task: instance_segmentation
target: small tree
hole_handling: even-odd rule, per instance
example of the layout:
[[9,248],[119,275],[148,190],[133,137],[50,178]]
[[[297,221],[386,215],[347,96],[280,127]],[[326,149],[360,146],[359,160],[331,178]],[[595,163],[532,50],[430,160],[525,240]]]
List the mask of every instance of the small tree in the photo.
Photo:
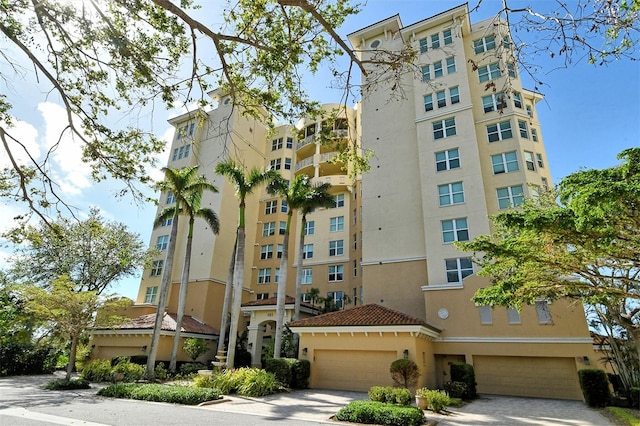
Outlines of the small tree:
[[196,338],[187,338],[182,348],[185,353],[194,361],[200,356],[206,353],[209,349],[208,344],[204,339]]
[[415,362],[405,358],[393,361],[390,367],[390,373],[395,385],[407,388],[415,386],[420,375],[419,369]]

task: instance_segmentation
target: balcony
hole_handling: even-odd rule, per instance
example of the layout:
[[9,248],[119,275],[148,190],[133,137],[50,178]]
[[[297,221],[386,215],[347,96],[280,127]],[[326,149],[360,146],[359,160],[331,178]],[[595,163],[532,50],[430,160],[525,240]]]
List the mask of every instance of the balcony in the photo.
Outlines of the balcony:
[[298,142],[296,146],[296,149],[299,149],[309,144],[314,142],[314,135],[310,135],[312,136],[308,136],[303,140]]
[[313,165],[313,156],[306,158],[296,163],[295,166],[294,171],[297,172],[301,169],[308,166]]

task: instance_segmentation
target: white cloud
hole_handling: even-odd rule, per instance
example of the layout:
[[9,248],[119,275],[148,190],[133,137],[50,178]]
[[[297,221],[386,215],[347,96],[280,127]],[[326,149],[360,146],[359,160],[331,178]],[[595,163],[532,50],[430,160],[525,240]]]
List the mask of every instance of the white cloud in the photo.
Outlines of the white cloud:
[[[6,138],[11,149],[12,155],[18,164],[23,165],[30,162],[27,152],[37,160],[41,152],[37,142],[38,132],[34,126],[27,122],[13,118],[13,127],[8,127],[5,122],[0,122],[10,136],[18,140],[24,147],[24,148],[15,143],[9,138]],[[0,168],[11,167],[11,163],[8,155],[2,155],[0,158]]]
[[147,171],[149,176],[156,182],[162,181],[164,179],[164,175],[160,168],[165,166],[167,162],[169,149],[170,149],[174,134],[175,128],[170,125],[165,131],[160,138],[161,140],[165,141],[165,147],[163,151],[154,156],[157,162],[157,166]]

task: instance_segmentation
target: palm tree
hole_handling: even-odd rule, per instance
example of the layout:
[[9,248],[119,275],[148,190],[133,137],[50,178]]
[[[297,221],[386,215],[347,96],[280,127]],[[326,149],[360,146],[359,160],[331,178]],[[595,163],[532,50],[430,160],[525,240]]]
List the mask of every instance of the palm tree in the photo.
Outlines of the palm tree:
[[[288,261],[288,251],[291,220],[293,216],[293,212],[298,209],[303,209],[308,206],[307,212],[313,208],[311,202],[312,199],[323,203],[327,202],[324,198],[330,185],[322,185],[324,194],[316,193],[316,188],[311,185],[309,176],[303,175],[299,175],[290,183],[281,177],[273,180],[269,185],[267,189],[269,193],[280,195],[287,203],[288,207],[286,227],[283,239],[283,247],[278,280],[277,306],[276,313],[276,326],[274,342],[274,358],[279,358],[282,345],[282,336],[284,324],[284,319]],[[296,298],[300,297],[299,294],[298,283],[296,283]]]
[[[202,218],[208,223],[213,233],[218,235],[219,229],[219,221],[218,217],[214,211],[208,208],[201,207],[201,201],[204,189],[214,192],[219,192],[215,186],[208,184],[207,188],[198,186],[198,190],[190,191],[183,201],[179,214],[186,214],[189,218],[189,224],[183,269],[182,274],[180,288],[176,322],[176,329],[174,337],[169,367],[170,372],[175,372],[176,368],[177,355],[188,290],[194,224],[196,218]],[[164,221],[175,216],[175,206],[164,209],[154,222],[154,227],[158,226]]]
[[156,316],[147,361],[145,376],[149,381],[155,379],[155,365],[162,323],[166,307],[171,279],[175,250],[179,216],[183,205],[187,203],[191,193],[208,189],[213,186],[204,177],[196,174],[199,166],[190,166],[179,169],[163,168],[165,179],[157,185],[162,192],[173,192],[175,200],[173,210],[172,223],[160,287]]
[[[233,367],[234,363],[238,324],[240,313],[244,272],[245,230],[245,220],[246,196],[252,193],[257,186],[275,179],[279,175],[274,170],[264,171],[254,167],[246,175],[243,165],[231,159],[216,164],[215,172],[228,178],[235,187],[237,196],[239,200],[239,219],[237,232],[233,278],[233,298],[231,306],[231,313],[227,362],[229,366]],[[225,317],[223,316],[222,321],[221,332],[226,328]],[[229,301],[225,299],[224,304],[228,305]]]

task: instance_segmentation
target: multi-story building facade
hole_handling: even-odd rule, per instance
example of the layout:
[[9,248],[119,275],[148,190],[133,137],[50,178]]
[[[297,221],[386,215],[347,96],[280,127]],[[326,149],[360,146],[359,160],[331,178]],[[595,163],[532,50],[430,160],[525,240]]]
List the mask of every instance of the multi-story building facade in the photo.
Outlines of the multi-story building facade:
[[[376,84],[363,76],[366,94],[356,108],[327,104],[326,111],[337,111],[330,120],[302,120],[297,127],[279,126],[271,133],[261,122],[248,120],[231,108],[229,99],[214,91],[219,106],[213,111],[182,115],[169,121],[177,128],[167,167],[197,166],[221,191],[206,195],[204,204],[219,213],[222,230],[216,237],[202,223],[196,222],[187,315],[218,328],[230,256],[234,243],[238,204],[231,185],[213,172],[216,163],[231,156],[250,166],[278,169],[286,180],[303,173],[316,182],[329,182],[336,207],[319,209],[308,215],[304,235],[302,283],[305,302],[315,287],[321,297],[330,297],[341,310],[376,303],[386,310],[353,310],[354,315],[302,320],[292,328],[302,336],[300,354],[312,362],[312,385],[365,390],[373,384],[384,384],[390,361],[403,356],[416,360],[422,370],[421,386],[442,386],[447,380],[447,363],[463,360],[475,366],[480,392],[548,396],[580,399],[576,370],[595,360],[582,306],[542,300],[521,310],[474,305],[470,298],[478,288],[490,285],[489,279],[478,277],[470,253],[462,253],[452,244],[491,232],[490,215],[516,206],[550,185],[551,179],[536,111],[541,94],[523,88],[512,54],[508,27],[492,20],[471,24],[466,4],[405,27],[396,15],[349,35],[349,40],[362,59],[367,59],[382,50],[400,52],[407,44],[417,49],[416,59],[399,82],[380,79]],[[288,205],[262,188],[247,200],[244,313],[240,330],[248,327],[254,364],[259,363],[260,350],[273,325],[275,298]],[[337,160],[336,143],[321,142],[326,129],[335,141],[348,141],[374,152],[370,171],[361,176],[350,174],[349,165]],[[162,253],[144,274],[132,316],[153,311],[163,263]],[[168,312],[175,312],[187,224],[180,224]],[[287,295],[294,295],[300,220],[298,216],[291,230]],[[168,223],[154,230],[151,243],[162,251],[168,242]],[[403,99],[389,100],[390,86],[397,83],[403,86]],[[161,194],[159,211],[171,202],[171,194]],[[355,318],[357,312],[375,313],[379,318]],[[381,312],[390,312],[388,323],[381,323]],[[100,355],[112,355],[106,342]],[[535,390],[544,383],[544,394]]]

